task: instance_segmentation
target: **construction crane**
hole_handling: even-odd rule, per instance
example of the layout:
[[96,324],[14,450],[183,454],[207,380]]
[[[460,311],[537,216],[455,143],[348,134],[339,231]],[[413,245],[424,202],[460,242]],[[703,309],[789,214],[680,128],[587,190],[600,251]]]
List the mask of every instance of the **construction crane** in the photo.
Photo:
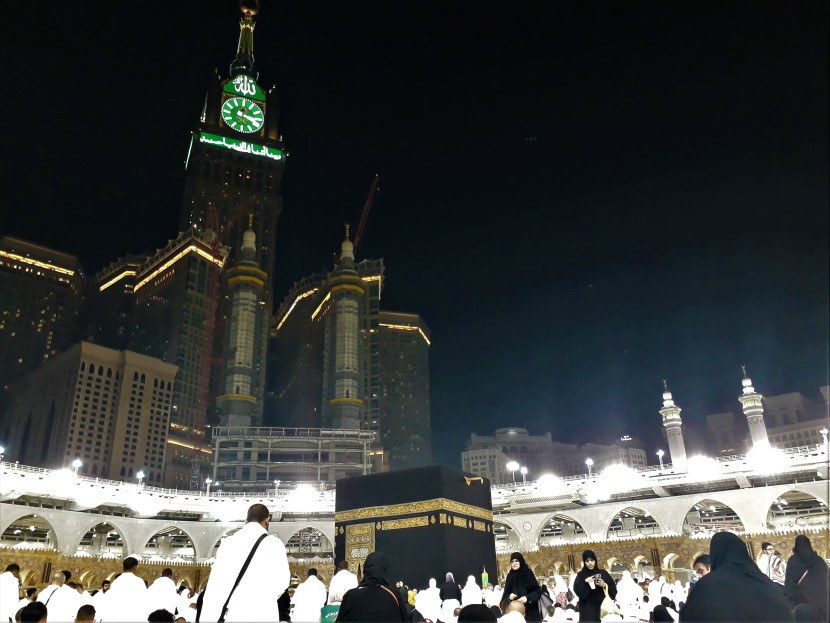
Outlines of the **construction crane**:
[[379,174],[376,174],[371,186],[369,194],[364,205],[361,217],[355,236],[353,244],[353,248],[356,253],[363,234],[370,209],[376,192],[378,188],[379,178]]

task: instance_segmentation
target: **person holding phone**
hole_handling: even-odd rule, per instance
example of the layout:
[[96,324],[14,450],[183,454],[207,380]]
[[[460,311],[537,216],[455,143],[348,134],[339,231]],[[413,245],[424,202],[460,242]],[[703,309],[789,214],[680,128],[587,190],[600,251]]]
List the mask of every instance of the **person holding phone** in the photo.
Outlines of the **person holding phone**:
[[582,555],[583,561],[583,567],[579,572],[574,583],[574,591],[579,599],[580,622],[600,622],[600,607],[605,597],[606,588],[611,599],[615,599],[617,592],[616,584],[611,576],[606,570],[599,568],[596,555],[592,550],[585,550]]

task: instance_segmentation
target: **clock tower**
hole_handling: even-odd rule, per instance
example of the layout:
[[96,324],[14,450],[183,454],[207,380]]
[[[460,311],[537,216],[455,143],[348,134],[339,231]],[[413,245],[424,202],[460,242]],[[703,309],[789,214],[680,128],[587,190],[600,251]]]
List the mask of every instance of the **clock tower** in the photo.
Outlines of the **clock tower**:
[[[275,88],[264,90],[260,84],[253,53],[253,36],[260,0],[254,0],[253,4],[240,1],[241,16],[238,49],[225,78],[216,72],[210,84],[201,116],[193,132],[186,163],[185,186],[180,225],[182,232],[193,227],[218,241],[228,252],[228,267],[242,260],[246,230],[256,238],[255,257],[249,257],[251,250],[245,247],[246,260],[260,266],[264,285],[262,297],[250,335],[253,339],[250,396],[256,403],[250,414],[251,426],[261,425],[269,322],[273,305],[273,270],[277,220],[281,209],[279,186],[286,156],[284,146],[278,132],[277,115],[278,109]],[[223,319],[230,312],[229,295],[225,280],[216,293],[218,299],[215,350],[222,355],[211,360],[225,359]],[[220,371],[215,366],[211,376],[216,379]]]

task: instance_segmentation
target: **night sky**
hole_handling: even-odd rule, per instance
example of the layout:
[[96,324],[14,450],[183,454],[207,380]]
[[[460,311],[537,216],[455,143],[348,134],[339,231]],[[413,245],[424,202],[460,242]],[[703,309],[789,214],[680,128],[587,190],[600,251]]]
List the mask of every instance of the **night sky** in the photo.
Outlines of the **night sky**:
[[[828,376],[828,2],[332,2],[264,0],[253,42],[261,84],[279,89],[281,127],[290,155],[282,186],[284,204],[278,230],[277,301],[304,275],[330,267],[346,221],[357,222],[375,172],[381,181],[358,256],[386,258],[387,277],[381,308],[421,313],[431,330],[431,401],[435,460],[457,466],[468,433],[490,434],[496,427],[516,425],[569,442],[607,442],[623,434],[640,435],[651,461],[659,444],[662,378],[668,378],[686,425],[703,428],[706,414],[739,407],[740,364],[746,364],[758,390],[767,395],[799,390],[815,398]],[[176,235],[188,143],[215,66],[226,76],[238,41],[238,10],[234,0],[193,0],[181,2],[15,2],[4,9],[5,137],[1,231],[78,254],[90,275],[126,253],[150,251]]]

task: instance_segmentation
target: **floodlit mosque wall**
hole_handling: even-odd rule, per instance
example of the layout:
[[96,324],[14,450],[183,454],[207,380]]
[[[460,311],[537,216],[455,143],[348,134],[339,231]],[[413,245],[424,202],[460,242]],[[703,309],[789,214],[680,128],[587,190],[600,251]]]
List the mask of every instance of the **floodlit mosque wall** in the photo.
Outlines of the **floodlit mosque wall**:
[[[773,541],[781,554],[788,557],[796,534],[808,534],[820,555],[828,557],[828,519],[827,448],[823,445],[775,452],[780,464],[770,472],[769,455],[757,466],[749,455],[713,461],[708,470],[674,473],[672,466],[627,472],[624,479],[616,469],[597,475],[492,487],[494,531],[501,569],[488,571],[494,579],[505,572],[508,553],[521,550],[539,577],[580,568],[583,549],[595,549],[603,566],[616,574],[628,568],[637,577],[662,573],[685,582],[694,557],[708,550],[710,536],[720,530],[732,530],[746,539],[750,553],[757,559],[763,540]],[[93,588],[120,571],[120,559],[127,554],[141,557],[140,575],[151,582],[166,567],[173,568],[178,582],[197,587],[203,586],[220,538],[240,528],[249,504],[264,503],[273,512],[271,530],[286,543],[292,572],[301,578],[312,565],[328,580],[333,572],[334,490],[325,483],[284,483],[269,492],[246,494],[161,489],[140,483],[129,483],[82,477],[69,470],[47,470],[0,462],[0,568],[13,562],[21,565],[25,585],[44,586],[54,568],[69,569],[85,585]]]

